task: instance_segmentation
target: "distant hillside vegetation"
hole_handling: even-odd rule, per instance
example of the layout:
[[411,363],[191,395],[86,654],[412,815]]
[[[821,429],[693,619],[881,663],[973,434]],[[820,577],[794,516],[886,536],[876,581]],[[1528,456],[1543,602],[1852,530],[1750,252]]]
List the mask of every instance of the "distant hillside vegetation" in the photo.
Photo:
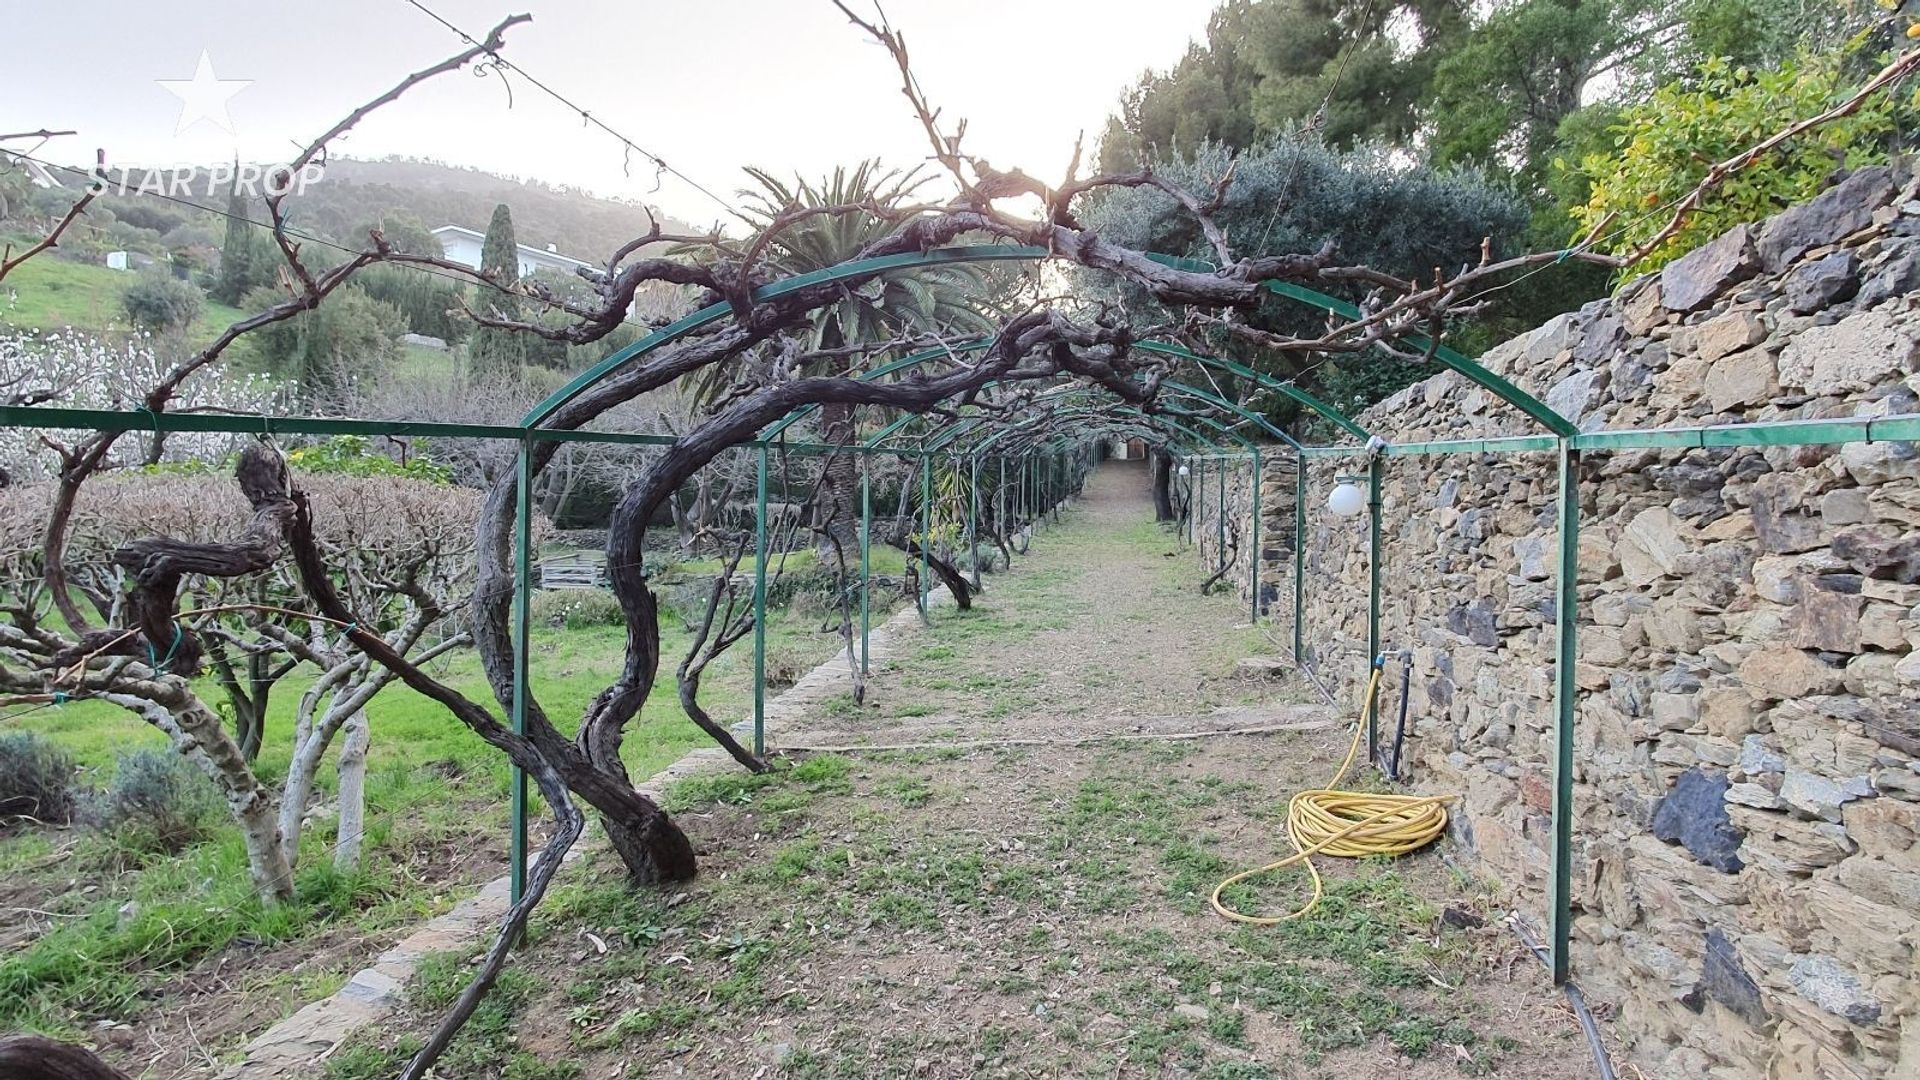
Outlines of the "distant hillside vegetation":
[[[496,204],[510,205],[518,242],[538,249],[552,244],[563,254],[593,262],[602,261],[616,246],[648,229],[647,215],[638,203],[602,198],[577,189],[549,185],[536,181],[520,181],[477,170],[423,161],[394,159],[369,161],[335,158],[328,165],[324,180],[307,188],[290,206],[295,224],[341,242],[359,244],[358,229],[396,211],[411,215],[429,229],[451,224],[484,232]],[[684,234],[706,230],[661,216],[662,229]]]

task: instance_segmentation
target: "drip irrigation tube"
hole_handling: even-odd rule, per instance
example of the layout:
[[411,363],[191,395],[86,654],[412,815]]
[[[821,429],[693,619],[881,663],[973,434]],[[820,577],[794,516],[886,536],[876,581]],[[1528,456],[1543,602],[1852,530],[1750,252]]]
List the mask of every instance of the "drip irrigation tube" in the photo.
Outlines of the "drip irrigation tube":
[[[1354,763],[1367,729],[1366,721],[1379,689],[1384,657],[1375,657],[1359,719],[1345,758],[1325,788],[1297,792],[1288,804],[1287,833],[1296,853],[1281,860],[1230,876],[1217,884],[1208,900],[1214,910],[1228,920],[1257,925],[1274,925],[1306,915],[1317,906],[1323,895],[1324,885],[1311,857],[1316,854],[1355,858],[1378,855],[1393,856],[1407,854],[1429,844],[1443,833],[1448,819],[1444,806],[1454,795],[1411,796],[1402,794],[1343,791],[1337,787]],[[1220,897],[1232,885],[1297,864],[1305,865],[1312,882],[1312,896],[1305,905],[1290,914],[1275,916],[1250,915],[1231,908]]]
[[[1588,1040],[1598,1076],[1603,1080],[1617,1080],[1617,1075],[1612,1067],[1596,1020],[1576,985],[1570,979],[1561,985],[1580,1026]],[[1509,915],[1507,923],[1528,949],[1551,970],[1552,965],[1549,951],[1538,944],[1515,912]]]

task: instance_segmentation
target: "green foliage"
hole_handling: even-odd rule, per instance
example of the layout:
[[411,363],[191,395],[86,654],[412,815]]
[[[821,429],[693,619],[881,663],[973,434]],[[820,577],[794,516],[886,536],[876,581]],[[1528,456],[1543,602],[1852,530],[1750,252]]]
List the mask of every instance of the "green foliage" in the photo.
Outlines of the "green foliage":
[[[810,352],[865,341],[883,341],[907,332],[978,333],[992,326],[980,307],[988,298],[987,277],[979,267],[960,265],[890,275],[860,290],[848,290],[844,299],[815,313],[807,345]],[[743,193],[747,218],[758,228],[767,228],[778,214],[793,208],[847,205],[901,206],[912,202],[927,180],[916,170],[885,169],[878,160],[867,160],[849,169],[841,166],[817,183],[798,179],[790,184],[760,169],[748,169],[758,187]],[[766,247],[761,261],[784,276],[798,275],[837,265],[905,226],[909,219],[853,213],[815,216],[782,231]],[[726,390],[736,373],[732,363],[709,367],[698,390],[708,400]],[[835,373],[846,370],[851,358],[840,356],[814,363],[807,374]],[[828,428],[847,407],[826,407]]]
[[1466,5],[1453,0],[1374,3],[1361,0],[1236,0],[1219,8],[1209,20],[1205,45],[1195,44],[1169,72],[1145,74],[1123,97],[1120,113],[1109,124],[1101,147],[1102,170],[1117,171],[1193,151],[1210,142],[1245,150],[1268,138],[1311,126],[1336,147],[1382,140],[1410,143],[1433,72],[1435,54],[1464,28]]
[[480,270],[483,275],[504,286],[515,284],[519,279],[518,247],[514,231],[510,208],[504,203],[495,206],[483,243]]
[[137,326],[157,332],[178,331],[190,326],[199,316],[205,301],[200,291],[188,282],[157,270],[139,274],[121,294],[121,305],[129,320]]
[[227,201],[225,231],[219,269],[212,295],[223,303],[236,304],[252,289],[268,284],[263,275],[271,272],[268,259],[256,257],[268,255],[258,245],[255,239],[255,226],[250,223],[247,201],[237,186],[230,193]]
[[[450,313],[459,310],[464,291],[459,284],[417,269],[398,266],[372,266],[358,273],[354,279],[355,286],[372,298],[390,306],[398,312],[408,332],[436,337],[451,343],[462,341],[472,325],[469,320]],[[428,240],[435,245],[436,256],[439,244],[428,235]]]
[[[1591,188],[1586,202],[1573,211],[1581,235],[1610,220],[1602,250],[1617,253],[1639,248],[1666,226],[1672,203],[1701,182],[1711,164],[1729,158],[1799,118],[1816,114],[1850,94],[1853,84],[1842,52],[1800,56],[1794,62],[1753,70],[1714,57],[1701,64],[1692,81],[1662,86],[1643,104],[1625,110],[1612,130],[1615,152],[1588,154],[1577,167]],[[1738,223],[1757,220],[1819,192],[1839,168],[1849,169],[1887,160],[1899,133],[1920,119],[1915,100],[1879,94],[1856,112],[1798,137],[1731,176],[1704,200],[1679,231],[1634,268],[1639,273],[1660,267]]]
[[1439,61],[1435,74],[1432,113],[1434,129],[1433,154],[1438,161],[1505,165],[1532,184],[1537,182],[1562,120],[1580,109],[1587,83],[1635,38],[1652,0],[1523,0],[1494,4],[1486,18]]
[[[316,308],[261,328],[245,338],[263,367],[297,386],[307,409],[331,404],[361,381],[395,361],[400,352],[396,339],[405,331],[405,322],[396,308],[375,299],[356,286],[342,286]],[[285,299],[278,291],[262,288],[248,294],[242,307],[260,311]]]
[[91,824],[132,850],[171,853],[210,837],[225,819],[221,796],[208,779],[181,755],[170,750],[144,749],[120,756],[112,783],[90,806]]
[[439,484],[451,484],[453,470],[421,454],[411,455],[404,463],[371,450],[369,440],[363,436],[339,435],[313,446],[295,448],[287,452],[287,460],[294,469],[315,473],[328,473],[363,477],[372,476],[398,476]]
[[[477,377],[517,377],[527,361],[526,346],[522,334],[498,329],[482,328],[474,332],[468,350],[470,372]],[[496,206],[483,243],[480,272],[499,286],[510,289],[519,282],[518,249],[509,208],[503,203]],[[522,308],[514,294],[477,286],[474,303],[477,309],[503,319],[518,319]]]
[[75,768],[73,759],[47,739],[31,732],[0,733],[0,828],[23,818],[62,825],[71,819],[75,803]]
[[[58,254],[64,246],[28,261],[8,275],[0,292],[0,317],[10,328],[52,330],[69,327],[92,332],[109,332],[128,328],[119,298],[128,281],[128,274],[99,265],[74,261]],[[217,331],[243,315],[238,309],[215,302],[206,304],[201,320],[188,331],[188,340],[196,344],[210,339]]]

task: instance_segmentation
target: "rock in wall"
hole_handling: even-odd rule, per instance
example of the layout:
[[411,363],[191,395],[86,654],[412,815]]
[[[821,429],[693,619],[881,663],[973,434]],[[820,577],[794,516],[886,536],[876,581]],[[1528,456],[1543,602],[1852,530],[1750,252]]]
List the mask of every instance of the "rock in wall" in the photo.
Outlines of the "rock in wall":
[[[1617,1009],[1617,1028],[1648,1075],[1695,1078],[1920,1077],[1920,486],[1920,452],[1910,443],[1584,453],[1580,466],[1573,970],[1589,995]],[[1864,168],[1809,203],[1731,232],[1662,270],[1489,352],[1481,361],[1587,431],[1920,413],[1920,191],[1899,173]],[[1385,459],[1383,635],[1387,650],[1412,649],[1411,780],[1420,791],[1460,792],[1454,833],[1522,911],[1541,918],[1547,890],[1555,652],[1555,454],[1475,454]],[[1356,471],[1356,460],[1313,459],[1307,505],[1305,636],[1311,661],[1353,706],[1366,665],[1367,519],[1333,519],[1323,507],[1335,474]],[[1361,424],[1395,442],[1539,433],[1522,414],[1450,371],[1410,387],[1363,414]],[[1271,614],[1291,621],[1290,566],[1266,572],[1289,575]],[[1291,535],[1290,496],[1263,531]]]

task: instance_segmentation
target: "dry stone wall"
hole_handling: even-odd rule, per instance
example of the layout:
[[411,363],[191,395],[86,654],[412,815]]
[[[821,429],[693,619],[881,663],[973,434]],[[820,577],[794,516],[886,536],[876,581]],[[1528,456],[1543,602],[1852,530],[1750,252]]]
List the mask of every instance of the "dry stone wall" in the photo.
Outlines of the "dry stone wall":
[[[1580,466],[1573,969],[1590,996],[1610,1004],[1636,1062],[1652,1077],[1920,1077],[1920,465],[1914,443],[1586,453]],[[1866,168],[1807,204],[1731,232],[1655,274],[1491,351],[1481,361],[1588,431],[1920,413],[1920,191],[1900,173]],[[1412,650],[1412,782],[1421,791],[1458,792],[1454,833],[1521,910],[1541,916],[1547,891],[1555,648],[1554,455],[1475,454],[1385,459],[1383,636],[1388,651]],[[1323,508],[1333,477],[1358,463],[1319,458],[1309,466],[1306,638],[1314,665],[1353,706],[1365,668],[1368,557],[1365,519],[1334,519]],[[1459,376],[1445,372],[1411,387],[1364,414],[1362,424],[1396,442],[1537,433],[1523,416]],[[1269,610],[1282,623],[1292,618],[1290,584]],[[1292,529],[1288,505],[1266,527]]]

